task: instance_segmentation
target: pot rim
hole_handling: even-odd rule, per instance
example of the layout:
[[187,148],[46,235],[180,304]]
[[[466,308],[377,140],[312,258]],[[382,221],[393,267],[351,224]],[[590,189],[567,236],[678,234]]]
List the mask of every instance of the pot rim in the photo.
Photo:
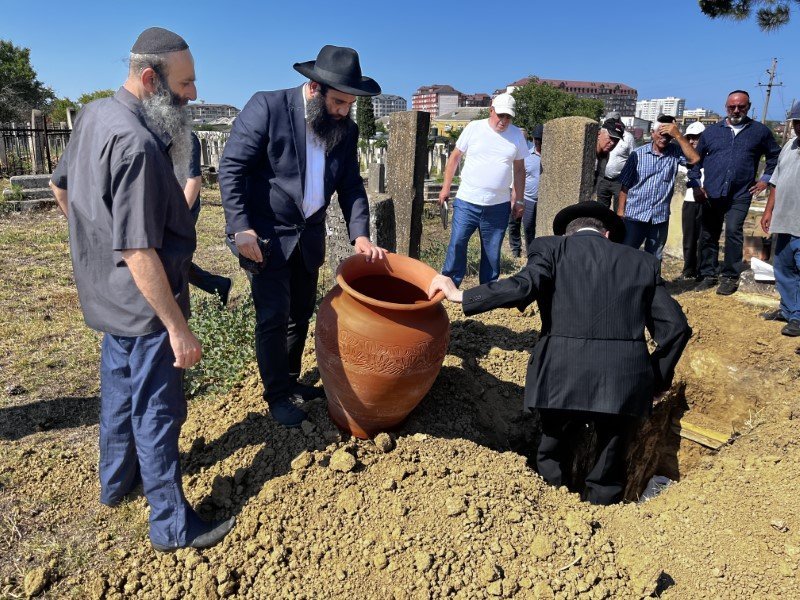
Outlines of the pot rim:
[[[423,310],[441,303],[444,299],[444,293],[439,291],[429,300],[413,304],[394,303],[375,299],[356,290],[347,283],[342,274],[342,269],[358,260],[365,261],[365,257],[359,254],[355,254],[342,261],[337,269],[336,278],[337,284],[351,296],[368,305],[392,310],[405,311]],[[417,267],[431,272],[431,280],[437,273],[432,267],[416,259],[394,253],[386,252],[384,262],[388,268],[388,274],[391,275],[392,263],[405,263],[409,265],[413,264]]]

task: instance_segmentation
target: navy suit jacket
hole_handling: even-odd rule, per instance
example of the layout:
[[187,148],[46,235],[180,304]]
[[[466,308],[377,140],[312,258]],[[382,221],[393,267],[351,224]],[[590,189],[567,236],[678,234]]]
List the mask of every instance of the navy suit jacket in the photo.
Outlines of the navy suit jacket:
[[[517,307],[521,310],[534,301],[538,302],[543,328],[528,365],[525,392],[525,406],[529,408],[548,408],[643,416],[650,414],[653,395],[670,387],[676,365],[692,332],[679,305],[668,293],[659,274],[659,262],[651,255],[630,247],[611,242],[597,232],[583,231],[567,237],[555,236],[536,238],[530,246],[528,264],[515,276],[464,291],[463,309],[466,316],[499,307]],[[644,332],[648,331],[657,347],[650,354]]]
[[359,236],[369,236],[369,213],[367,197],[359,170],[357,155],[358,130],[354,122],[342,142],[327,151],[324,172],[325,206],[306,219],[301,206],[304,191],[306,160],[306,126],[302,86],[290,89],[256,93],[237,117],[220,161],[219,180],[226,221],[226,233],[233,234],[252,228],[261,237],[272,240],[272,249],[267,269],[281,268],[299,243],[306,268],[317,269],[325,259],[325,212],[334,191],[338,193],[338,199],[348,226],[351,243]]

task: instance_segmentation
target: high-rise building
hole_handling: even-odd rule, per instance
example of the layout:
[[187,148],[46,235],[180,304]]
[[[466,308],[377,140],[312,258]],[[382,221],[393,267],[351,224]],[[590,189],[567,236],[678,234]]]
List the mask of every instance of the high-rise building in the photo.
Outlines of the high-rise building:
[[[615,111],[624,116],[633,116],[636,108],[637,90],[625,84],[614,82],[596,82],[553,79],[538,79],[539,83],[546,84],[572,94],[580,98],[589,98],[602,100],[604,104],[604,113]],[[528,77],[508,85],[506,89],[496,91],[494,95],[505,92],[511,93],[518,87],[525,85],[532,80]]]
[[187,108],[191,117],[192,121],[206,123],[218,119],[235,117],[239,114],[240,110],[234,106],[223,104],[215,104],[199,102],[200,103],[188,104]]
[[669,115],[677,117],[683,116],[685,107],[685,99],[674,97],[661,98],[648,100],[643,100],[636,103],[636,109],[635,116],[648,121],[654,122],[659,115]]
[[412,110],[416,110],[428,112],[434,117],[456,110],[459,106],[459,102],[463,94],[449,85],[435,84],[428,86],[422,86],[417,89],[412,96]]
[[473,94],[462,94],[459,104],[462,107],[489,107],[491,104],[491,96],[484,93],[477,93]]
[[[375,120],[388,115],[394,112],[407,111],[407,103],[406,99],[398,95],[384,94],[379,94],[371,98]],[[357,113],[357,103],[353,103],[350,114],[351,118],[356,119]]]
[[715,112],[709,109],[701,108],[694,109],[684,110],[683,115],[684,117],[693,118],[699,118],[712,116],[716,116]]

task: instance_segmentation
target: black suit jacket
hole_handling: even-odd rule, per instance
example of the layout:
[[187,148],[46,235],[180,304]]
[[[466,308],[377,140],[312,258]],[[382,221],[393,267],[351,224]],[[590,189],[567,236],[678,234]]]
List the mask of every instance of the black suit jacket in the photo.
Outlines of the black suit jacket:
[[259,236],[273,240],[268,268],[278,268],[284,265],[299,242],[307,269],[316,269],[323,263],[325,251],[325,211],[335,190],[348,226],[351,243],[359,236],[369,236],[369,213],[367,197],[359,171],[357,156],[358,129],[354,123],[341,143],[327,152],[324,173],[325,207],[306,219],[301,209],[305,180],[306,156],[306,127],[302,86],[290,89],[256,93],[237,117],[220,161],[219,180],[226,220],[226,233],[231,234],[253,228]]
[[[514,277],[482,285],[464,292],[463,309],[468,316],[498,307],[517,307],[521,310],[534,301],[538,301],[542,322],[542,332],[529,361],[525,392],[525,407],[563,409],[640,416],[650,415],[653,395],[669,389],[677,362],[691,335],[691,330],[679,305],[668,293],[659,274],[659,263],[652,255],[610,241],[594,231],[583,231],[567,237],[554,236],[538,238],[531,243],[528,265]],[[650,354],[644,334],[646,328],[657,345]]]

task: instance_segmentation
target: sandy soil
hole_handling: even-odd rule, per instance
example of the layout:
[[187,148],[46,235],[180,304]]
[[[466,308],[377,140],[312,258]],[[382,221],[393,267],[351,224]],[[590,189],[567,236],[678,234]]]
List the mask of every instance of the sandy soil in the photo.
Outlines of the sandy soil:
[[[146,500],[138,496],[114,511],[98,506],[96,424],[51,411],[46,429],[40,432],[25,405],[3,409],[0,424],[0,597],[145,598],[511,598],[789,598],[800,597],[800,406],[797,342],[779,335],[780,324],[758,320],[759,309],[736,298],[673,289],[695,332],[680,365],[670,397],[638,435],[630,452],[631,500],[654,472],[681,479],[652,500],[605,508],[586,506],[574,492],[547,487],[529,466],[527,457],[536,441],[536,417],[521,411],[524,370],[540,323],[535,313],[501,310],[466,320],[458,307],[448,306],[453,328],[450,349],[436,384],[400,431],[370,442],[342,438],[328,418],[323,402],[309,404],[310,422],[291,432],[276,426],[265,411],[256,375],[250,376],[223,398],[193,402],[181,439],[186,496],[207,518],[237,515],[235,531],[217,548],[157,555],[147,543]],[[718,452],[677,436],[670,426],[677,419],[721,433],[731,439]],[[310,339],[304,361],[306,383],[318,381]]]

